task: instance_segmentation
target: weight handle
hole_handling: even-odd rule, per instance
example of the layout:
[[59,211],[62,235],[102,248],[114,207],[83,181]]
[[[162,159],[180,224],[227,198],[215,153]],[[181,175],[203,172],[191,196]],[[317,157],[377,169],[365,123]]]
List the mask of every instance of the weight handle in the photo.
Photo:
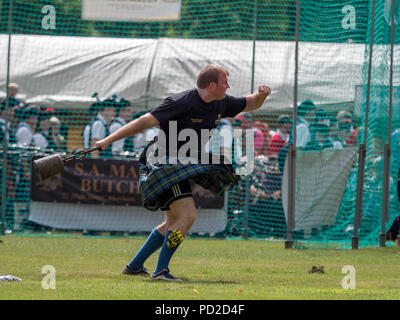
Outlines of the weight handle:
[[64,162],[66,162],[74,159],[79,160],[85,158],[87,154],[96,150],[100,150],[101,152],[101,148],[99,147],[94,147],[92,148],[84,149],[76,151],[76,152],[69,156],[63,159]]

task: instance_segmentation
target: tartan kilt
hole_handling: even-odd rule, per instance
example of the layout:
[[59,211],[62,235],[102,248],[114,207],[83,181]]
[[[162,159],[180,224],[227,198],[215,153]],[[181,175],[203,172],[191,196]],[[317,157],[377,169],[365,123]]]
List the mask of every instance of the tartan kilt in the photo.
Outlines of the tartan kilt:
[[216,194],[221,195],[225,192],[233,188],[241,178],[236,174],[232,165],[223,163],[221,158],[220,164],[158,164],[156,165],[148,163],[144,158],[145,150],[141,157],[139,173],[140,173],[139,181],[140,183],[139,188],[142,194],[143,204],[145,208],[151,211],[155,211],[159,209],[160,205],[159,200],[159,196],[177,183],[190,179],[204,188],[209,190]]

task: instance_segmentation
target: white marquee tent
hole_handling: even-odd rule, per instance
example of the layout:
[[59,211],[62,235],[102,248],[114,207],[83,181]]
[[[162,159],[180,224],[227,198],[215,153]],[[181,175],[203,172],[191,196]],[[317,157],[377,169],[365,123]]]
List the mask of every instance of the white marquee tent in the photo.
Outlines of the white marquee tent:
[[[164,38],[154,39],[50,36],[22,35],[12,35],[10,61],[10,81],[20,84],[20,92],[27,102],[63,107],[88,106],[95,100],[91,97],[94,92],[98,92],[100,97],[105,98],[115,94],[126,99],[153,107],[168,95],[195,86],[196,75],[205,64],[219,64],[225,66],[230,72],[230,85],[229,94],[239,96],[251,93],[252,83],[253,42],[241,40],[211,40]],[[319,104],[330,104],[355,100],[355,87],[363,84],[363,67],[365,59],[365,45],[350,43],[317,43],[301,42],[299,46],[298,102],[308,98]],[[272,94],[260,110],[290,109],[293,105],[294,71],[295,53],[294,42],[257,41],[255,49],[254,88],[264,83],[272,88]],[[0,76],[0,95],[5,96],[8,39],[8,35],[0,35],[0,62],[3,66]],[[389,50],[386,46],[380,50]]]

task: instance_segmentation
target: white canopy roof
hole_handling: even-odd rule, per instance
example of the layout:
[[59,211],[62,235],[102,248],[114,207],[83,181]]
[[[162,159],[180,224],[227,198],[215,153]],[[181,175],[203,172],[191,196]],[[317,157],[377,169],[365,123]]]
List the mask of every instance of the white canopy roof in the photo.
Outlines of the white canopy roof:
[[[102,99],[115,94],[130,101],[148,104],[151,109],[169,95],[195,86],[197,73],[207,64],[217,64],[225,66],[230,72],[228,94],[242,97],[251,93],[252,77],[253,42],[241,40],[178,39],[174,38],[146,39],[21,35],[12,35],[10,81],[18,83],[26,101],[39,104],[60,107],[87,106],[96,101],[90,96],[97,91]],[[355,86],[363,84],[363,67],[365,59],[365,45],[350,43],[317,43],[299,42],[298,101],[309,98],[318,104],[329,104],[355,100]],[[295,42],[257,41],[255,51],[254,91],[262,84],[272,87],[272,93],[260,110],[265,111],[280,109],[289,109],[293,107],[295,48]],[[0,64],[7,66],[8,35],[0,35]],[[6,75],[5,66],[0,76],[0,93],[5,97]],[[381,46],[374,50],[388,51],[388,46]],[[385,65],[389,62],[385,59],[379,63]]]

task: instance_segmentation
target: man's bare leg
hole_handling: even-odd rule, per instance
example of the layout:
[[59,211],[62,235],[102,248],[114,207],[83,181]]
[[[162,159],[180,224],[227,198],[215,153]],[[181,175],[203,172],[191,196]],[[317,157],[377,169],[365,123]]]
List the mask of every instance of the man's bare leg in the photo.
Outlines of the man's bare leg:
[[154,278],[165,280],[180,281],[180,279],[177,279],[169,274],[169,269],[168,267],[172,256],[183,240],[186,235],[190,230],[196,219],[196,210],[193,198],[191,197],[186,197],[172,202],[169,210],[165,212],[166,216],[166,221],[157,227],[158,232],[165,235],[165,240],[160,252],[157,266],[152,276]]

